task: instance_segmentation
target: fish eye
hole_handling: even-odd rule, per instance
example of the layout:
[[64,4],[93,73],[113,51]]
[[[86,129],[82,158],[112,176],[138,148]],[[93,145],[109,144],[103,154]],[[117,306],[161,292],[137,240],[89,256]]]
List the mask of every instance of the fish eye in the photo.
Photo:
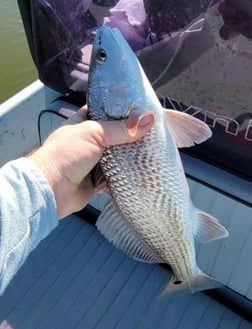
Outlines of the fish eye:
[[101,49],[98,50],[97,55],[97,59],[96,57],[97,62],[102,64],[103,63],[105,62],[107,58],[107,54],[105,50],[101,48]]

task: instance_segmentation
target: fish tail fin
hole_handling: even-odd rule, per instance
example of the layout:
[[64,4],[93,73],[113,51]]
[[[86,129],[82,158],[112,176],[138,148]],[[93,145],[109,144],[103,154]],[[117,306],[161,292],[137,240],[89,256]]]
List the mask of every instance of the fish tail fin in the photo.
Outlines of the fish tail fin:
[[209,276],[202,271],[198,268],[197,273],[193,276],[188,279],[189,280],[180,281],[175,278],[173,275],[166,287],[164,288],[159,297],[163,298],[164,297],[172,296],[184,293],[194,293],[200,291],[218,288],[220,288],[224,285],[222,283],[210,276]]

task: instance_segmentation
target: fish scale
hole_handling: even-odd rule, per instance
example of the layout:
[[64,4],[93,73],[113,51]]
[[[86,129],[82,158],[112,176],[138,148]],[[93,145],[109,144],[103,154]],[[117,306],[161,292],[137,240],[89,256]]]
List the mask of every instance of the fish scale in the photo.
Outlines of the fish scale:
[[[161,178],[168,176],[170,167],[174,166],[170,152],[175,153],[171,148],[160,147],[157,154],[155,145],[157,139],[160,145],[165,145],[165,142],[160,144],[160,137],[158,138],[158,132],[154,130],[140,142],[141,149],[138,144],[112,147],[108,151],[110,156],[107,158],[106,151],[101,163],[101,165],[114,199],[121,211],[126,217],[128,221],[139,234],[143,240],[148,239],[153,250],[157,251],[161,256],[163,262],[171,264],[179,264],[180,259],[190,260],[187,249],[195,248],[189,245],[185,245],[178,248],[179,253],[174,253],[174,249],[170,247],[168,239],[160,239],[160,235],[171,236],[173,241],[180,241],[176,234],[179,230],[179,227],[182,219],[187,217],[185,213],[185,208],[178,205],[171,207],[171,199],[170,195],[176,191],[176,198],[183,198],[183,192],[174,174],[173,179],[165,180]],[[143,179],[142,177],[143,169],[149,169],[145,173],[144,177],[145,193],[149,196],[145,199],[141,196]],[[117,174],[117,180],[125,187],[124,191],[115,183],[113,175],[115,171],[121,174]],[[159,209],[158,214],[151,221],[145,221],[148,216],[153,214],[155,208]],[[155,180],[155,190],[153,190],[153,167],[157,168],[158,176],[154,176]],[[136,153],[138,154],[133,168],[130,164],[129,159],[133,159]],[[155,226],[153,222],[157,221],[163,224]],[[185,268],[190,269],[193,264],[188,264]],[[149,164],[146,158],[145,153],[148,152]],[[163,164],[160,159],[168,159]],[[149,235],[149,226],[153,235]],[[142,159],[144,156],[146,160],[143,163]],[[174,218],[176,218],[176,226],[174,223]],[[181,271],[174,269],[178,273]],[[145,163],[144,168],[141,165]],[[166,250],[170,250],[168,254]]]
[[106,205],[97,222],[97,227],[104,236],[119,249],[137,260],[151,263],[156,262],[168,263],[172,268],[173,276],[163,292],[164,296],[187,290],[196,291],[217,287],[220,283],[200,270],[196,261],[194,241],[195,237],[200,241],[206,242],[226,237],[228,233],[224,227],[212,216],[196,208],[191,202],[189,190],[177,147],[189,147],[197,143],[203,142],[211,136],[211,131],[207,125],[199,120],[185,113],[163,109],[136,57],[119,31],[103,26],[97,30],[97,34],[94,42],[91,61],[88,86],[88,97],[89,117],[93,120],[118,120],[124,118],[140,116],[147,112],[152,113],[155,117],[155,122],[150,132],[145,135],[141,140],[130,144],[111,146],[105,150],[100,161],[101,169],[108,186],[111,197]]

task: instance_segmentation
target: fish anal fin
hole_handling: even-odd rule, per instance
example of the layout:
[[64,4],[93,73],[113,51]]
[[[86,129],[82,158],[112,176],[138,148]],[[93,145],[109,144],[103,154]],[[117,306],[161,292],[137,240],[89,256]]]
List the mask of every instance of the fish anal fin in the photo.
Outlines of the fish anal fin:
[[229,234],[225,227],[220,224],[217,219],[212,216],[209,214],[200,210],[198,210],[197,214],[195,230],[195,237],[199,242],[203,243],[207,243],[211,241],[228,237]]
[[196,145],[194,144],[199,144],[205,141],[212,136],[211,130],[207,125],[207,124],[200,120],[186,113],[174,110],[164,109],[168,127],[171,133],[175,140],[176,144],[178,148],[189,147]]
[[110,199],[99,217],[96,225],[98,230],[104,235],[106,239],[110,242],[117,248],[121,250],[126,254],[136,260],[147,263],[162,263],[162,261],[148,246],[148,245],[141,241],[137,235],[132,228],[128,225],[126,220],[120,213],[115,203],[114,205],[113,199]]

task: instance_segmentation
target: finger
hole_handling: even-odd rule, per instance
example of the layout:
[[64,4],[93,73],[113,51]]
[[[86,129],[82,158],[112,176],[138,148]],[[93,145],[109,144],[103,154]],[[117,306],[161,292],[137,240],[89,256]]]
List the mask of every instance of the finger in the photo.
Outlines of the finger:
[[[142,126],[145,126],[149,121],[152,117],[149,117],[149,113],[143,113],[140,117],[134,114],[129,117],[126,121],[126,128],[128,133],[131,137],[135,137],[137,133],[139,124]],[[150,115],[152,116],[152,114]],[[154,117],[153,118],[154,120]]]
[[154,123],[155,119],[153,114],[149,113],[140,117],[135,123],[135,127],[136,128],[132,127],[132,122],[129,129],[127,120],[115,121],[106,121],[97,123],[101,126],[100,133],[100,144],[104,147],[108,147],[114,145],[122,144],[131,143],[138,140],[144,136],[148,132],[149,132]]
[[86,120],[87,120],[87,111],[88,113],[87,105],[85,105],[82,107],[76,112],[68,119],[64,122],[64,125],[75,124],[77,124],[82,122]]
[[66,108],[61,108],[59,111],[59,113],[65,117],[67,119],[68,119],[73,116],[76,112],[77,111]]
[[97,193],[109,193],[109,189],[108,186],[105,181],[103,183],[99,184],[94,188],[94,192]]
[[88,73],[89,71],[89,65],[84,63],[78,63],[76,67],[77,69],[83,73]]

